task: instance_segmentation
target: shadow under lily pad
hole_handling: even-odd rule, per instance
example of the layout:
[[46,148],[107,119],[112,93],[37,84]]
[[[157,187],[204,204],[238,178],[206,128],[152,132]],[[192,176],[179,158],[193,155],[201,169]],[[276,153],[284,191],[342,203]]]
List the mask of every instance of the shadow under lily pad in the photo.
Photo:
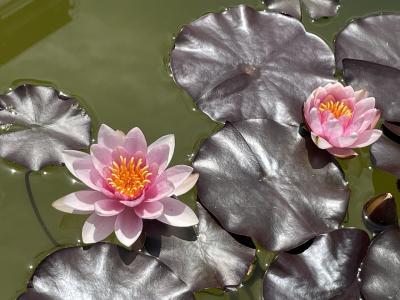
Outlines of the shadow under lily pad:
[[6,94],[0,95],[0,124],[4,130],[0,131],[0,156],[11,161],[18,163],[32,170],[38,170],[49,164],[58,164],[62,163],[61,154],[64,149],[77,150],[87,147],[90,143],[90,117],[79,107],[79,103],[74,99],[63,95],[52,87],[40,86],[26,84],[20,86]]
[[20,296],[19,300],[81,299],[106,300],[112,299],[183,300],[195,299],[193,295],[182,281],[164,265],[153,257],[130,251],[118,246],[104,243],[92,245],[88,250],[80,247],[66,248],[55,252],[49,256],[39,265],[34,274],[31,285],[25,294]]
[[207,211],[198,202],[198,208],[199,224],[194,228],[173,228],[157,222],[147,223],[153,228],[145,228],[147,236],[145,247],[150,254],[157,257],[172,270],[190,287],[192,291],[198,291],[207,288],[224,288],[230,286],[238,286],[242,281],[246,275],[255,256],[255,250],[242,245],[235,240],[229,233],[222,229]]
[[300,254],[295,254],[281,253],[271,265],[264,278],[263,291],[264,299],[276,300],[280,299],[291,300],[328,299],[341,300],[360,300],[360,291],[357,279],[358,270],[367,250],[369,243],[369,237],[364,231],[357,229],[338,229],[327,234],[316,237],[310,247]]
[[185,89],[195,101],[198,107],[213,119],[222,122],[258,118],[269,118],[281,122],[298,125],[302,120],[302,105],[312,91],[317,87],[334,80],[334,60],[333,53],[322,39],[305,31],[304,26],[296,19],[277,13],[257,11],[249,7],[241,5],[222,12],[208,14],[183,27],[175,41],[175,46],[171,54],[171,67],[174,78],[178,85]]
[[291,249],[318,235],[338,228],[346,215],[349,193],[341,171],[328,153],[317,148],[311,141],[300,136],[298,127],[280,124],[268,119],[255,119],[228,124],[220,131],[204,142],[194,162],[194,168],[200,175],[198,186],[198,195],[201,202],[219,221],[225,229],[234,233],[252,237],[268,250],[278,251]]

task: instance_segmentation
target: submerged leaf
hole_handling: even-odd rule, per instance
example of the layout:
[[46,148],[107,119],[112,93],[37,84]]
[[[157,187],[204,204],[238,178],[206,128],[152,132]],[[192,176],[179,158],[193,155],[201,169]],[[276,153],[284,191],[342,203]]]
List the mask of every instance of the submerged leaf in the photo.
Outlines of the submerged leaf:
[[364,297],[369,300],[396,299],[399,299],[400,291],[399,279],[400,277],[400,230],[397,228],[384,231],[375,238],[372,243],[365,258],[360,275],[361,279],[361,290]]
[[363,219],[364,223],[369,230],[374,233],[378,233],[390,227],[397,227],[398,225],[397,209],[395,200],[393,196],[389,193],[385,193],[376,196],[371,199],[364,205],[363,210]]
[[255,256],[255,250],[242,245],[239,243],[216,223],[206,210],[198,203],[198,207],[199,223],[196,228],[174,228],[166,226],[160,223],[150,223],[152,231],[145,231],[148,233],[145,247],[150,254],[157,257],[179,276],[193,291],[197,291],[207,288],[222,288],[230,286],[237,286],[241,283],[247,272]]
[[65,96],[51,87],[29,85],[25,84],[20,86],[4,95],[0,95],[0,124],[4,130],[0,132],[0,156],[7,159],[20,164],[32,170],[38,170],[49,164],[58,164],[62,162],[61,154],[64,149],[81,149],[88,146],[90,142],[90,119],[80,107],[76,100]]
[[[326,17],[335,16],[340,8],[339,0],[302,0],[302,1],[310,15],[311,19],[317,19],[322,17]],[[266,0],[265,2],[269,10],[283,13],[294,17],[301,20],[301,7],[300,0]]]
[[319,37],[306,32],[303,25],[297,20],[277,13],[261,12],[242,5],[220,13],[207,14],[184,27],[176,39],[175,47],[171,54],[171,66],[175,81],[189,93],[196,102],[199,108],[216,121],[235,121],[254,118],[270,118],[280,122],[298,125],[302,120],[302,105],[312,91],[317,87],[334,80],[334,59],[331,50]]
[[313,299],[356,300],[360,300],[360,292],[357,280],[358,270],[367,250],[369,243],[369,237],[364,231],[357,229],[339,229],[324,235],[316,237],[310,247],[300,254],[281,253],[271,265],[264,278],[263,291],[264,299],[276,300],[287,299],[306,300]]
[[343,220],[347,209],[349,193],[340,170],[327,152],[317,148],[310,139],[301,137],[297,127],[279,124],[271,120],[255,119],[228,124],[220,131],[211,137],[202,145],[194,163],[195,171],[200,173],[198,188],[199,199],[212,214],[217,218],[224,228],[234,233],[252,237],[267,249],[275,251],[291,249],[320,234],[336,229]]
[[80,247],[67,248],[57,251],[46,258],[37,268],[32,279],[32,287],[29,287],[26,293],[20,296],[19,300],[50,299],[85,299],[102,300],[115,299],[182,300],[195,299],[184,283],[164,265],[155,258],[138,253],[130,252],[123,248],[110,244],[100,243],[92,246],[86,250]]

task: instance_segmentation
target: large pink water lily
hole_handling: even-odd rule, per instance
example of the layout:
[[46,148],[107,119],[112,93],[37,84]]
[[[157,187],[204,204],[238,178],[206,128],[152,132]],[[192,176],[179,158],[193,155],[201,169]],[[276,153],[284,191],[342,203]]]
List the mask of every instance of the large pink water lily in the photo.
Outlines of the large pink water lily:
[[155,219],[168,224],[181,227],[192,226],[198,223],[198,219],[195,213],[187,206],[175,197],[185,193],[194,186],[198,178],[191,167],[184,165],[177,165],[167,169],[173,155],[175,144],[174,135],[167,135],[160,138],[148,147],[145,137],[139,128],[133,128],[126,135],[103,124],[100,128],[98,135],[98,143],[91,146],[89,154],[82,152],[70,150],[64,151],[63,160],[66,166],[73,175],[87,185],[90,189],[72,193],[54,202],[53,207],[66,213],[85,214],[90,214],[83,227],[82,236],[84,243],[94,243],[104,239],[114,231],[117,237],[122,244],[129,246],[133,244],[141,234],[143,224],[141,219]]
[[350,86],[345,87],[339,83],[331,83],[325,86],[316,88],[307,100],[304,106],[304,114],[305,120],[311,132],[312,139],[319,148],[325,149],[335,156],[344,158],[347,157],[357,156],[357,153],[352,149],[366,147],[378,140],[382,134],[380,130],[374,129],[380,117],[380,112],[375,107],[375,98],[369,97],[367,92],[363,90],[356,91]]

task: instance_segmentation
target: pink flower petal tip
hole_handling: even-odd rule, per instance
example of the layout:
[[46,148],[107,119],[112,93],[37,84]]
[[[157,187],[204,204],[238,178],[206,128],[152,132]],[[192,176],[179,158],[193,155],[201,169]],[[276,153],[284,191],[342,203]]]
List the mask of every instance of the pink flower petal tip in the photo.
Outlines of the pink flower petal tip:
[[344,86],[340,83],[331,83],[325,86],[317,88],[310,96],[305,103],[303,110],[305,122],[311,133],[312,140],[320,149],[324,149],[336,157],[345,158],[355,157],[358,154],[352,149],[365,147],[370,145],[378,140],[382,134],[381,130],[374,129],[380,117],[380,112],[375,107],[375,98],[368,96],[368,92],[361,90],[355,92],[351,86]]
[[126,135],[121,131],[117,131],[104,124],[100,127],[97,143],[92,145],[89,154],[77,151],[66,151],[64,157],[66,166],[72,174],[88,186],[88,190],[72,193],[59,199],[53,203],[53,207],[63,212],[77,214],[90,214],[83,227],[82,236],[84,243],[94,243],[102,240],[114,232],[121,243],[128,247],[132,245],[139,237],[142,231],[143,219],[155,219],[173,226],[192,226],[198,223],[197,215],[187,205],[175,198],[187,192],[194,187],[198,179],[198,174],[194,173],[191,167],[183,165],[179,165],[168,168],[174,152],[175,140],[173,135],[167,135],[148,145],[144,135],[139,128],[133,128]]

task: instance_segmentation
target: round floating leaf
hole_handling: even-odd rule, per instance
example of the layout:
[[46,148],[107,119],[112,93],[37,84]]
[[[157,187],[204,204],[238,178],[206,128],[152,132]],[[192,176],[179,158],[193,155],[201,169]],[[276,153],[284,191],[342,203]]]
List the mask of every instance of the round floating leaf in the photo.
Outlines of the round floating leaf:
[[400,277],[400,230],[397,228],[384,231],[375,238],[372,243],[365,258],[360,275],[361,279],[361,291],[366,300],[371,300],[394,299],[399,299],[400,291],[399,279]]
[[67,248],[57,251],[49,256],[39,265],[34,274],[31,285],[25,294],[21,295],[19,299],[23,300],[44,299],[91,299],[102,300],[115,299],[182,300],[195,299],[184,283],[164,265],[153,257],[134,252],[130,252],[123,248],[110,244],[100,243],[92,246],[86,250],[80,247]]
[[198,291],[205,288],[222,288],[230,286],[236,286],[240,284],[248,271],[251,264],[255,256],[255,250],[247,247],[239,243],[216,223],[207,211],[198,203],[198,208],[199,224],[194,228],[179,228],[167,226],[163,224],[154,222],[150,223],[153,232],[146,231],[148,234],[146,241],[146,248],[149,253],[157,257],[172,270],[190,287],[192,291]]
[[380,232],[390,227],[397,227],[398,225],[397,209],[395,200],[393,196],[389,193],[385,193],[376,196],[371,199],[364,205],[363,210],[363,219],[364,223],[369,230],[374,233]]
[[[335,16],[340,8],[339,0],[302,0],[312,19],[317,19],[322,17],[326,17]],[[301,9],[300,0],[267,0],[264,1],[268,8],[270,10],[287,14],[301,20]]]
[[220,131],[204,142],[194,162],[194,167],[200,174],[198,185],[199,199],[212,214],[217,218],[224,228],[234,233],[252,237],[268,249],[276,251],[291,249],[320,234],[336,229],[343,220],[347,209],[349,193],[340,170],[327,152],[317,148],[309,138],[305,139],[298,132],[298,127],[280,124],[268,119],[255,119],[228,124]]
[[394,141],[383,135],[377,142],[372,145],[370,150],[371,152],[373,162],[376,167],[384,170],[395,175],[396,177],[400,178],[400,144]]
[[341,229],[319,236],[315,239],[310,247],[300,254],[281,253],[271,265],[264,278],[263,289],[264,299],[275,300],[281,299],[294,300],[324,299],[345,300],[360,300],[360,293],[357,281],[357,277],[358,269],[367,251],[369,243],[369,237],[364,231],[356,229]]
[[344,70],[345,81],[356,88],[363,88],[369,90],[373,96],[377,98],[377,106],[382,112],[383,117],[387,120],[392,121],[400,121],[400,95],[398,88],[400,81],[400,15],[387,14],[371,16],[356,20],[351,23],[338,34],[335,44],[335,53],[337,67]]
[[220,13],[212,13],[204,16],[184,27],[177,37],[174,49],[171,54],[171,66],[175,81],[189,93],[196,102],[198,107],[216,121],[235,121],[253,118],[271,118],[277,121],[298,125],[302,120],[302,105],[312,91],[317,87],[333,80],[334,60],[331,50],[319,37],[306,32],[302,24],[296,19],[276,13],[260,12],[246,6],[239,6]]
[[0,133],[0,156],[7,159],[20,164],[32,170],[38,170],[47,165],[61,163],[61,152],[66,149],[81,149],[88,146],[90,142],[90,126],[91,120],[81,108],[76,100],[68,97],[50,87],[31,85],[27,84],[18,87],[4,95],[0,95],[0,124],[3,129]]

